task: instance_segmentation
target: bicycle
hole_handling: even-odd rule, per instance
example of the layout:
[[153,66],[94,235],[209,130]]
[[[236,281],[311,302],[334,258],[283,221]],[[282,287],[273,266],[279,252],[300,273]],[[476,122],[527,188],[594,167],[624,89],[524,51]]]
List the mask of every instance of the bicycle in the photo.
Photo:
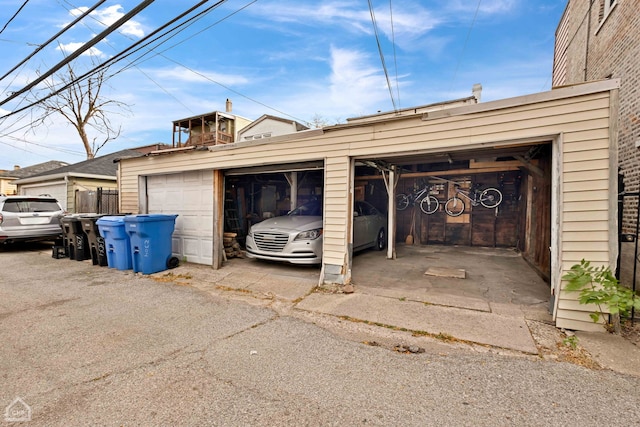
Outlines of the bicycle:
[[438,209],[439,205],[439,201],[434,195],[428,194],[432,187],[426,186],[421,189],[421,190],[413,192],[409,194],[400,193],[396,195],[396,209],[400,211],[405,210],[410,205],[414,205],[419,199],[419,205],[422,212],[426,214],[434,214]]
[[464,191],[459,188],[459,184],[455,184],[455,194],[447,200],[444,206],[444,210],[449,216],[456,217],[462,214],[465,209],[465,204],[461,197],[468,199],[472,206],[476,206],[480,205],[488,209],[495,208],[500,205],[503,199],[503,196],[500,190],[491,187],[481,190],[477,186],[469,190],[473,192],[471,196],[469,191]]

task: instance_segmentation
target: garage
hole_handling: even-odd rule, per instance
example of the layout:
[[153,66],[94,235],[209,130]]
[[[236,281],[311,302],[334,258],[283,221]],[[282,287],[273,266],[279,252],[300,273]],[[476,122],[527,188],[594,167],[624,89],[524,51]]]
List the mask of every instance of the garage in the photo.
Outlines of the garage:
[[211,170],[201,170],[188,172],[148,176],[143,180],[146,186],[146,200],[148,207],[148,212],[157,213],[178,214],[173,235],[172,250],[181,260],[194,263],[211,265],[212,261],[213,221],[213,174]]
[[[205,170],[213,171],[213,240],[223,241],[225,210],[229,205],[237,211],[241,232],[244,222],[285,211],[288,198],[297,200],[279,176],[272,175],[262,183],[256,177],[259,168],[271,175],[274,165],[284,165],[282,171],[293,170],[287,166],[320,160],[323,164],[323,186],[315,195],[323,197],[323,238],[320,283],[346,287],[351,282],[354,265],[353,248],[354,201],[366,200],[391,217],[389,258],[393,258],[393,246],[411,236],[420,246],[443,245],[447,246],[517,248],[551,285],[551,309],[557,326],[573,329],[593,329],[588,308],[580,305],[575,295],[564,291],[562,274],[583,258],[599,264],[615,265],[617,254],[616,215],[617,149],[616,129],[618,80],[608,80],[560,88],[542,93],[483,103],[450,107],[436,106],[431,110],[393,114],[271,138],[202,147],[189,147],[120,162],[121,212],[154,211],[142,201],[149,192],[140,178]],[[398,212],[388,190],[408,193],[424,187],[438,203],[438,209],[425,214],[409,208]],[[475,188],[495,188],[503,200],[494,206],[474,205],[461,194],[466,192],[473,198]],[[447,201],[457,196],[466,210],[454,216],[444,211]],[[224,253],[218,252],[211,264],[220,269]],[[232,176],[252,176],[233,183]]]
[[21,193],[25,195],[36,196],[44,194],[48,194],[58,200],[64,210],[67,209],[66,203],[67,199],[67,186],[65,181],[60,181],[56,182],[52,182],[44,184],[32,185],[21,185]]

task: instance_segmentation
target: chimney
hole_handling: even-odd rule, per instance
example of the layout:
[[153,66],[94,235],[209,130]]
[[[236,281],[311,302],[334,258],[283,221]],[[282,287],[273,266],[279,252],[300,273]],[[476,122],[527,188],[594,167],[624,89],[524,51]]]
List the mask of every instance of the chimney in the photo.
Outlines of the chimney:
[[19,170],[20,168],[20,166],[18,165],[14,165],[14,170]]
[[227,98],[226,101],[225,111],[229,113],[232,112],[232,104],[231,100]]
[[482,85],[479,83],[475,84],[474,84],[472,88],[472,95],[477,99],[475,100],[479,103],[481,101]]

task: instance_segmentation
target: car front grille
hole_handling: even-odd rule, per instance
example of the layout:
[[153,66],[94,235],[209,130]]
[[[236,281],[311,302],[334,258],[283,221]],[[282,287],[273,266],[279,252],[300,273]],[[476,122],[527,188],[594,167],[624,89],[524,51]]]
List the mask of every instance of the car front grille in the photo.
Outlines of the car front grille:
[[256,245],[259,249],[263,251],[276,252],[282,252],[289,239],[289,235],[287,234],[271,232],[261,232],[254,234],[254,241]]

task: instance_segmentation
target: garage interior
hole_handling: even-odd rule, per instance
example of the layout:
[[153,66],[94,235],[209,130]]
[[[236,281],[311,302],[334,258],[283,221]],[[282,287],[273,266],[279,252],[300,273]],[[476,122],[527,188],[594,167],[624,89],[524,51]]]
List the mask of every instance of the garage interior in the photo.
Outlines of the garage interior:
[[[356,160],[354,186],[354,199],[368,202],[386,214],[388,210],[388,198],[384,175],[385,168],[396,165],[397,193],[409,193],[426,185],[439,202],[438,210],[431,214],[424,214],[416,204],[396,213],[396,234],[398,258],[415,256],[422,257],[424,251],[442,250],[449,251],[453,248],[495,248],[497,253],[512,255],[524,259],[535,273],[548,283],[550,275],[552,144],[546,143],[417,156]],[[262,169],[258,168],[225,171],[225,187],[224,232],[235,233],[239,245],[244,248],[244,239],[251,225],[274,216],[284,215],[293,208],[310,200],[322,198],[324,176],[321,164],[313,165],[283,165],[280,170],[274,168]],[[445,213],[444,206],[447,200],[455,194],[457,184],[464,192],[476,187],[482,189],[493,186],[501,191],[504,198],[498,207],[491,209],[465,201],[465,212],[456,218]],[[359,268],[370,269],[355,260],[372,258],[378,260],[384,257],[384,252],[367,251],[354,257],[353,277],[358,278]],[[452,264],[452,268],[465,269],[465,256],[457,259],[459,265]],[[408,248],[407,239],[411,234],[414,248]]]

